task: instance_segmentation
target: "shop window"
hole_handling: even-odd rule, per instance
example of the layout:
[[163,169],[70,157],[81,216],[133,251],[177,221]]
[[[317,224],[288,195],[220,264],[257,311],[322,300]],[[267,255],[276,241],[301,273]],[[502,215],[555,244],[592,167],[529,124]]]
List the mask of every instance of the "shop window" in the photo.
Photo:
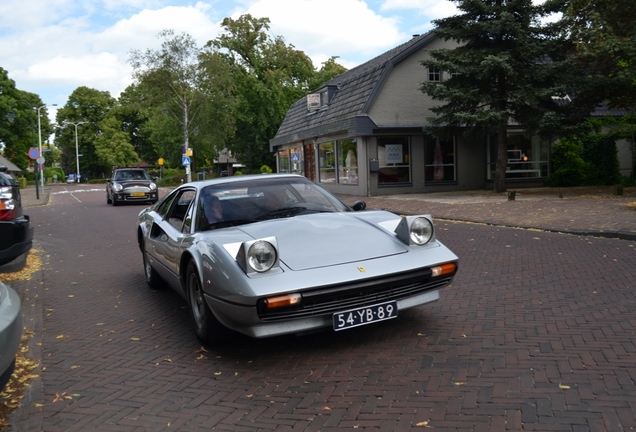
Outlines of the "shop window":
[[300,146],[296,148],[286,149],[278,151],[278,173],[289,173],[302,174],[301,160],[302,150]]
[[334,142],[325,142],[318,145],[319,167],[319,181],[323,183],[336,183],[336,158]]
[[289,151],[290,169],[289,173],[290,172],[296,174],[302,174],[302,168],[301,163],[302,159],[301,154],[302,156],[302,149],[299,147],[295,148],[291,148]]
[[289,150],[285,149],[286,150],[280,150],[278,153],[278,164],[279,162],[278,171],[280,173],[289,173],[290,171],[290,165]]
[[427,141],[425,157],[425,181],[429,183],[454,182],[457,180],[456,175],[456,157],[455,144],[453,139],[448,140],[430,139]]
[[[538,137],[529,138],[521,133],[507,135],[507,144],[506,179],[522,179],[548,177],[548,143],[540,141]],[[495,175],[497,156],[497,135],[489,135],[488,158],[488,179],[494,179]]]
[[357,145],[355,140],[349,139],[323,143],[318,146],[320,172],[319,173],[319,181],[325,183],[358,184]]
[[337,141],[337,154],[338,178],[338,182],[342,184],[358,184],[357,146],[356,141],[349,139],[345,140],[341,140]]
[[408,184],[411,182],[410,147],[408,138],[404,137],[383,137],[378,139],[378,158],[379,162],[378,181],[379,185]]

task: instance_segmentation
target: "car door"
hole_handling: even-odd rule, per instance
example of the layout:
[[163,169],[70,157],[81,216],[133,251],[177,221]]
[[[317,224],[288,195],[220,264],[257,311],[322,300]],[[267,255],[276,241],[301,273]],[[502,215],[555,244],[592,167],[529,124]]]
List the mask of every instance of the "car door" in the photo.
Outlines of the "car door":
[[179,265],[184,247],[182,242],[190,243],[191,233],[183,227],[188,225],[186,220],[196,195],[196,188],[183,188],[174,192],[174,196],[165,201],[166,207],[158,207],[158,217],[153,220],[147,240],[147,250],[156,263],[155,269],[161,276],[165,280],[176,289],[180,289],[179,272]]

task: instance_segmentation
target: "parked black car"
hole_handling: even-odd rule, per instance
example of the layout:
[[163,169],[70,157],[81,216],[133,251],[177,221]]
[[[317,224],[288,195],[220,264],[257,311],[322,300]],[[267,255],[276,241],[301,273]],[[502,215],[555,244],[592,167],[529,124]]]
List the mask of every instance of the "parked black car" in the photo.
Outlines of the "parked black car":
[[7,172],[7,168],[0,165],[0,266],[12,261],[26,253],[32,248],[33,230],[33,226],[31,226],[29,217],[23,213],[19,182]]
[[106,186],[107,203],[115,206],[125,202],[144,202],[154,204],[158,199],[158,187],[143,168],[119,168],[114,170]]

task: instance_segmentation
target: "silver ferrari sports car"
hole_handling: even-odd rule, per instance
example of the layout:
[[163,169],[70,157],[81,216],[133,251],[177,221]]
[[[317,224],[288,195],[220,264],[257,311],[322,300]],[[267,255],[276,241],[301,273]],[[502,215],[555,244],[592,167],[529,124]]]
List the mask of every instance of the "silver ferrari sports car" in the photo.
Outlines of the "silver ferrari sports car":
[[300,333],[328,328],[339,331],[394,318],[403,310],[437,300],[441,289],[450,283],[458,268],[458,257],[437,239],[432,219],[430,215],[402,216],[386,211],[365,209],[365,203],[360,201],[349,207],[306,178],[298,175],[272,174],[221,178],[183,184],[139,214],[137,236],[142,255],[146,281],[154,289],[166,284],[181,294],[189,305],[196,334],[205,345],[224,341],[234,331],[258,338],[291,333]]

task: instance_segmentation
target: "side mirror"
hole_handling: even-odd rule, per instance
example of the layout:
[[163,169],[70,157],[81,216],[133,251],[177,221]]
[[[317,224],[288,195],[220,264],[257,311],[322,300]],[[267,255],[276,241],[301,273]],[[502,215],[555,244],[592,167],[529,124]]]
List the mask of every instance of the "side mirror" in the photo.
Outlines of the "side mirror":
[[361,211],[366,209],[366,203],[363,201],[356,201],[352,206],[351,208],[355,211]]

